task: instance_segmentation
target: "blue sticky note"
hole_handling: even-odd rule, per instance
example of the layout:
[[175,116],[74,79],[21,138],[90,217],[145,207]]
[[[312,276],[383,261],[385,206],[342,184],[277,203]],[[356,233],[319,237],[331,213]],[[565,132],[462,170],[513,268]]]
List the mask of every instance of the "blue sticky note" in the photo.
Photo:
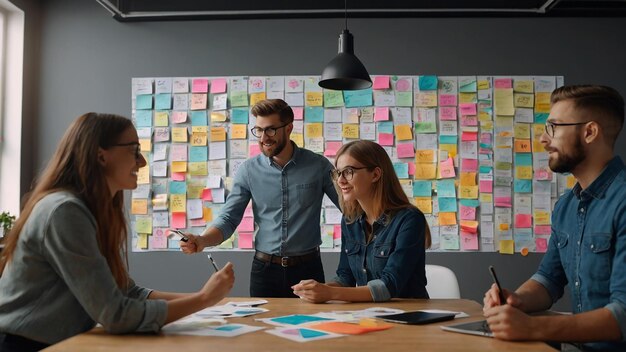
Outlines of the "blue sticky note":
[[237,330],[243,327],[235,325],[223,325],[215,328],[214,329],[214,330],[227,331],[232,331]]
[[514,236],[515,251],[517,252],[521,251],[521,249],[525,247],[529,249],[530,251],[534,251],[535,246],[534,241],[532,234],[532,229],[528,228],[516,228],[514,232]]
[[354,107],[373,106],[372,89],[370,88],[362,90],[343,91],[345,106],[349,108]]
[[186,182],[174,181],[170,181],[169,186],[170,194],[186,194]]
[[456,198],[448,197],[438,197],[439,209],[440,212],[456,212],[457,210],[457,202]]
[[304,338],[314,338],[328,335],[328,333],[320,331],[301,328],[300,330],[299,328],[300,335]]
[[403,179],[405,179],[409,177],[408,172],[408,163],[394,163],[393,166],[398,178]]
[[384,121],[386,122],[378,122],[377,127],[377,132],[380,133],[394,133],[394,127],[393,122],[389,121]]
[[534,123],[539,124],[545,124],[549,115],[549,113],[535,113],[534,116]]
[[416,180],[414,181],[413,182],[413,196],[416,197],[431,197],[432,195],[432,185],[431,181],[424,181]]
[[208,157],[207,147],[205,146],[191,146],[189,149],[189,161],[192,162],[198,162],[207,161]]
[[490,166],[479,166],[479,173],[487,174],[492,172],[493,168]]
[[179,241],[178,237],[174,236],[174,238],[168,238],[168,248],[171,249],[176,249],[180,248],[180,239]]
[[467,82],[464,84],[460,85],[459,90],[459,92],[469,92],[467,93],[476,92],[477,90],[477,84],[476,80],[472,80],[472,81]]
[[321,107],[306,107],[304,111],[304,116],[305,122],[312,123],[323,123],[324,121],[324,109]]
[[231,112],[231,122],[234,124],[248,124],[249,120],[249,110],[246,108],[233,108]]
[[457,144],[458,142],[458,136],[454,135],[440,135],[439,138],[439,143],[442,144]]
[[519,193],[532,193],[532,180],[522,179],[515,179],[514,182],[514,192]]
[[148,94],[143,94],[145,95],[137,95],[136,98],[136,109],[141,110],[147,110],[152,109],[152,95]]
[[172,95],[170,94],[157,94],[155,97],[155,109],[160,110],[170,110],[172,105]]
[[151,127],[152,125],[152,120],[153,112],[150,110],[136,110],[135,115],[136,128],[137,127]]
[[282,324],[293,325],[297,325],[311,322],[322,321],[327,321],[332,319],[320,317],[308,315],[304,315],[296,314],[297,315],[292,315],[274,318],[271,318],[272,321]]
[[480,202],[479,200],[475,199],[461,199],[460,202],[463,206],[471,207],[475,208],[479,206]]
[[530,153],[515,153],[514,155],[515,165],[518,166],[532,166],[532,154]]
[[455,184],[454,180],[438,180],[437,183],[437,193],[439,197],[456,197]]
[[487,149],[492,149],[492,145],[490,144],[484,143],[480,143],[479,146],[480,148]]
[[191,122],[192,126],[207,126],[208,124],[207,114],[205,110],[199,110],[197,111],[192,111],[191,114]]
[[422,90],[435,90],[437,89],[438,81],[437,76],[433,75],[427,75],[423,76],[419,76],[419,89]]

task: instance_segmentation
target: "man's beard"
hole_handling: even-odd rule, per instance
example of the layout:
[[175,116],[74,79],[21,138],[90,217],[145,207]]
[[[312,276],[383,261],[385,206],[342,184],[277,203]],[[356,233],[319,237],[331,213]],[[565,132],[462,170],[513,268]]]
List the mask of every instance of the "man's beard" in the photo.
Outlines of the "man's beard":
[[261,142],[261,149],[263,153],[266,157],[270,157],[270,158],[279,154],[282,152],[286,145],[287,141],[285,138],[281,143],[277,142],[276,143],[272,152],[266,151],[266,150]]
[[573,147],[573,152],[568,155],[562,154],[564,153],[559,153],[557,159],[549,159],[549,166],[552,171],[559,173],[569,173],[577,167],[582,161],[586,159],[586,153],[580,140],[577,138],[575,143]]

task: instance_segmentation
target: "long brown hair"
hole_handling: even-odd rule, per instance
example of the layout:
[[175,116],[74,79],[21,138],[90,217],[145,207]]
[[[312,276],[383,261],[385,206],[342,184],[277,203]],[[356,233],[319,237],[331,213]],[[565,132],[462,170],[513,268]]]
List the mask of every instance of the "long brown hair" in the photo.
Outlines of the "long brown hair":
[[101,254],[105,257],[118,286],[124,289],[128,284],[127,257],[126,250],[127,228],[124,212],[123,191],[117,192],[111,202],[111,194],[102,167],[98,161],[98,148],[108,149],[117,142],[122,133],[133,126],[131,121],[125,117],[108,114],[100,114],[91,112],[81,116],[74,121],[63,137],[52,158],[34,186],[27,199],[21,214],[6,239],[6,246],[0,258],[0,274],[4,271],[16,248],[20,234],[36,204],[47,195],[59,191],[69,191],[82,200],[95,218],[97,225],[96,236]]
[[[391,161],[386,151],[378,144],[372,141],[358,140],[343,145],[336,154],[335,165],[341,155],[346,154],[371,170],[377,167],[381,169],[381,176],[374,185],[373,200],[375,214],[379,214],[386,213],[390,219],[398,210],[408,208],[413,208],[419,211],[419,209],[410,203],[407,196],[402,188]],[[345,201],[339,188],[335,181],[335,186],[339,195],[339,200],[341,209],[346,220],[349,223],[353,222],[364,212],[357,200]],[[425,240],[426,248],[430,248],[431,244],[431,235],[427,222],[425,225]]]

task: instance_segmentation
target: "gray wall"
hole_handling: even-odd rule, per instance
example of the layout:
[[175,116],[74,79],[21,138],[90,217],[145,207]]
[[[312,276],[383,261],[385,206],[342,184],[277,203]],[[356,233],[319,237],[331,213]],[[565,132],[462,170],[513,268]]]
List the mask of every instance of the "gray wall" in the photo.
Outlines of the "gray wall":
[[[27,55],[25,105],[32,136],[26,131],[25,152],[24,179],[30,180],[47,162],[66,128],[75,117],[87,111],[111,112],[126,115],[130,114],[131,77],[153,76],[319,74],[325,65],[336,53],[338,35],[343,27],[341,19],[320,19],[118,23],[94,1],[77,0],[13,1],[33,10],[27,16]],[[607,18],[431,18],[427,19],[351,19],[348,26],[355,37],[356,53],[372,74],[523,75],[564,75],[566,83],[597,83],[613,86],[626,96],[626,50],[623,39],[626,20]],[[460,282],[462,296],[479,301],[490,284],[487,266],[495,264],[504,286],[513,288],[525,281],[538,265],[542,255],[510,256],[489,253],[428,253],[426,262],[445,265],[455,270]],[[187,256],[177,253],[129,253],[130,272],[140,284],[164,290],[194,290],[199,288],[211,270],[203,256]],[[216,260],[223,263],[229,260],[235,263],[237,279],[233,294],[247,296],[251,252],[216,253]],[[338,260],[336,253],[323,254],[327,276],[331,277]],[[622,133],[616,150],[626,160],[626,138]],[[558,305],[558,309],[567,309],[567,305]]]

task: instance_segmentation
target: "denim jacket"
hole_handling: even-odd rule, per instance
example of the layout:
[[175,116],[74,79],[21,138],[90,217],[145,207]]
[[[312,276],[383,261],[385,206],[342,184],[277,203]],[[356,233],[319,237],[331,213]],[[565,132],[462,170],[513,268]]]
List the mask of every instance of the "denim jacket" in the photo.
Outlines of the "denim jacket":
[[373,236],[370,242],[366,243],[365,227],[366,218],[362,216],[354,222],[349,224],[342,218],[342,243],[341,252],[337,275],[333,280],[343,286],[368,286],[374,301],[386,301],[394,297],[403,298],[429,298],[426,288],[425,261],[425,229],[426,223],[424,215],[417,208],[405,208],[392,215],[383,214],[373,225]]
[[596,349],[600,350],[613,349],[626,350],[626,172],[622,160],[616,156],[609,163],[597,179],[587,189],[582,190],[579,184],[560,198],[555,207],[552,217],[552,233],[547,251],[536,274],[532,278],[546,288],[554,302],[563,295],[564,287],[569,284],[574,314],[602,308],[608,309],[619,324],[622,335],[622,342],[614,343],[590,343],[582,345],[586,349]]

